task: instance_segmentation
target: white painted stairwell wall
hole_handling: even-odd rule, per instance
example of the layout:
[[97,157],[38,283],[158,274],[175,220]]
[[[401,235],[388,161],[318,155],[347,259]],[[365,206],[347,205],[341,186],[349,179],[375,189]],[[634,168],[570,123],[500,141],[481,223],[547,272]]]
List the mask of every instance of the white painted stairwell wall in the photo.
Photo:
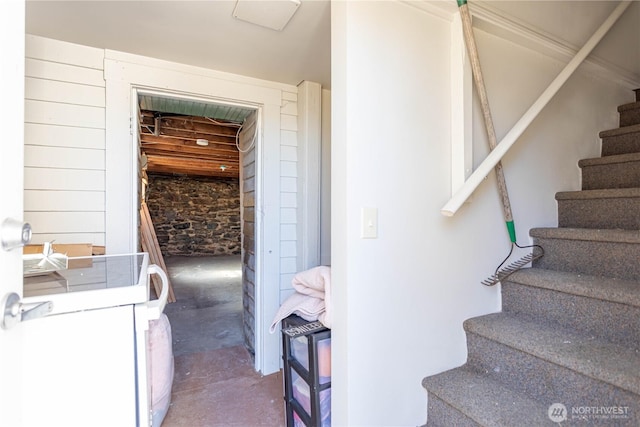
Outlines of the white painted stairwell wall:
[[[332,333],[332,423],[339,426],[414,426],[426,423],[428,398],[420,383],[424,377],[464,364],[467,354],[463,324],[464,319],[501,310],[499,287],[487,288],[480,284],[508,252],[509,240],[502,216],[494,176],[490,175],[467,204],[452,219],[440,215],[440,208],[451,196],[451,123],[450,88],[451,15],[401,2],[333,2],[332,7],[332,266],[334,314]],[[526,244],[530,227],[557,225],[555,191],[579,189],[578,159],[598,155],[600,129],[616,127],[614,110],[618,104],[632,101],[633,92],[613,76],[597,76],[580,68],[531,126],[503,162],[519,239]],[[565,62],[544,53],[483,31],[476,34],[489,98],[499,139],[505,133],[561,69]],[[474,99],[473,128],[473,161],[483,158],[487,150],[481,117]],[[362,207],[378,209],[378,239],[360,239]]]

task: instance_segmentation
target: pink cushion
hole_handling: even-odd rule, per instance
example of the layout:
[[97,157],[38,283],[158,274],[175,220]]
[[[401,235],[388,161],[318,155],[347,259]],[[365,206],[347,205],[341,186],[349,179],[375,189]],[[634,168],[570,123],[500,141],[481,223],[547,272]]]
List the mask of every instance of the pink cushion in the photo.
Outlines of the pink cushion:
[[156,427],[160,426],[168,410],[171,399],[171,392],[174,374],[174,360],[172,348],[172,339],[170,322],[166,315],[162,313],[159,319],[150,321],[149,326],[148,352],[150,360],[151,384],[151,395],[152,425]]

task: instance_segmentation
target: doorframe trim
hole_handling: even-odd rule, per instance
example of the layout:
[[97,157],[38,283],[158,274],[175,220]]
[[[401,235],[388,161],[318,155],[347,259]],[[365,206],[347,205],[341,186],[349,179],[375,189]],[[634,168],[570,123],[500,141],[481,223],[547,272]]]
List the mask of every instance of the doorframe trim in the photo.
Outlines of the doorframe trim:
[[300,202],[298,212],[298,227],[301,238],[297,241],[297,249],[299,256],[299,270],[305,270],[320,265],[321,219],[321,208],[322,136],[322,87],[318,82],[304,81],[298,85],[298,114],[297,118],[298,134],[298,162],[297,166],[298,180],[298,198]]
[[[134,90],[146,90],[193,97],[214,102],[240,103],[261,109],[261,133],[256,149],[257,170],[256,176],[256,282],[255,369],[265,375],[278,371],[280,366],[280,343],[278,334],[269,334],[269,326],[279,307],[280,248],[279,242],[280,216],[280,141],[282,89],[266,82],[262,85],[256,80],[214,71],[106,50],[104,68],[106,96],[106,160],[105,241],[107,253],[127,253],[138,250],[137,185],[137,144],[133,118],[135,102]],[[289,91],[297,92],[293,85]]]

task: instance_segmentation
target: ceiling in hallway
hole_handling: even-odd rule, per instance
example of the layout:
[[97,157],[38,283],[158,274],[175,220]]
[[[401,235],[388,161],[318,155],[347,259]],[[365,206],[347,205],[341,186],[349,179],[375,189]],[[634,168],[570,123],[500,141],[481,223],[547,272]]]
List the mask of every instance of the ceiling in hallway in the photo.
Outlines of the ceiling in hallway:
[[236,0],[194,1],[44,1],[28,0],[26,8],[26,33],[90,46],[120,51],[272,81],[295,85],[304,80],[319,82],[326,88],[330,88],[330,0],[304,0],[283,31],[276,31],[236,19],[232,16]]
[[[226,72],[295,85],[304,80],[319,82],[326,88],[331,87],[331,2],[327,0],[304,0],[283,31],[276,31],[233,18],[236,0],[194,1],[82,1],[26,0],[26,31],[30,34],[101,48],[116,50]],[[483,9],[500,18],[510,28],[523,28],[538,36],[577,50],[617,5],[617,1],[522,1],[469,1],[471,11]],[[640,39],[640,26],[633,23],[640,21],[640,1],[634,1],[619,22],[594,51],[595,55],[640,80],[640,44],[628,41]],[[451,15],[457,10],[455,1],[408,1],[401,2],[419,9],[436,7]],[[278,0],[262,0],[262,5]]]

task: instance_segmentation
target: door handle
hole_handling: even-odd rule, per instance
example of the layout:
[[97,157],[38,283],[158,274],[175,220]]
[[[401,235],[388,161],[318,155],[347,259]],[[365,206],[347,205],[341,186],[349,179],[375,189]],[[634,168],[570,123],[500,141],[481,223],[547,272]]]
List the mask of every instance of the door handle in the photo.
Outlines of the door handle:
[[22,247],[30,242],[32,236],[32,232],[30,224],[11,218],[6,218],[2,223],[0,230],[0,238],[2,249],[6,251]]
[[0,324],[1,328],[6,330],[11,328],[20,322],[45,316],[53,310],[53,302],[51,301],[32,303],[24,303],[20,302],[20,296],[16,293],[13,292],[5,295],[0,306],[2,310],[3,314]]

